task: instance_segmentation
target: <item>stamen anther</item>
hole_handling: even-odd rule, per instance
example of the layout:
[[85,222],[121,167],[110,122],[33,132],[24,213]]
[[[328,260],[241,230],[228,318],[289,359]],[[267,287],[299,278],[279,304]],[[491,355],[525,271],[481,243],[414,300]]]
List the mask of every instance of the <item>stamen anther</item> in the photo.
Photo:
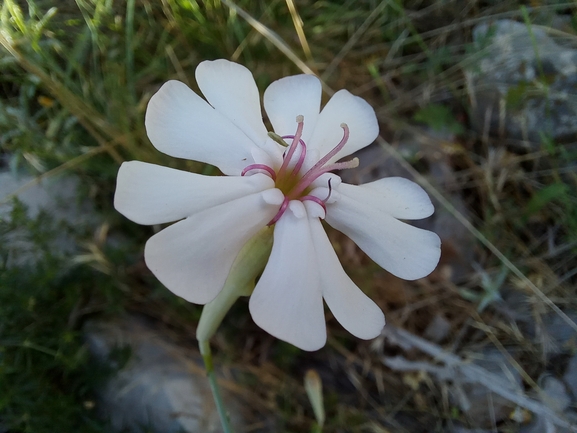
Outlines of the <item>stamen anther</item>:
[[[268,132],[267,135],[274,141],[284,147],[288,147],[289,146],[284,140],[285,137],[283,137],[282,137],[277,134],[273,132]],[[290,136],[286,136],[286,137],[290,137],[293,138]]]
[[312,168],[308,170],[300,180],[298,184],[290,193],[294,196],[300,194],[308,188],[318,177],[327,172],[338,169],[355,168],[359,163],[358,158],[354,158],[353,160],[339,163],[335,163],[325,166],[329,161],[333,157],[345,146],[349,138],[349,129],[345,122],[340,125],[343,129],[343,137],[336,147],[334,148],[316,163]]

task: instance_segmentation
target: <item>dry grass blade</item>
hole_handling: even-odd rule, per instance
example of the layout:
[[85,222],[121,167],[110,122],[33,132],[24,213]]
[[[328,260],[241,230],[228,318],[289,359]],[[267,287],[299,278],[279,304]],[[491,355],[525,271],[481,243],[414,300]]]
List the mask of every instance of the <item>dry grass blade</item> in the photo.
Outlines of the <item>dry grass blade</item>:
[[322,75],[322,80],[328,79],[333,73],[343,59],[351,49],[352,49],[359,39],[388,4],[388,1],[383,1],[377,6],[365,20],[363,23],[355,32],[331,62]]
[[315,75],[314,71],[306,65],[286,43],[280,36],[242,9],[233,2],[229,0],[222,0],[222,3],[237,13],[251,25],[256,30],[280,50],[284,54],[304,73]]
[[291,15],[295,29],[304,53],[306,57],[310,64],[314,67],[315,63],[303,28],[303,21],[299,15],[293,0],[286,0],[287,6]]
[[453,380],[457,378],[463,381],[482,385],[493,392],[536,414],[544,417],[556,425],[566,428],[577,433],[577,427],[573,426],[543,404],[519,393],[517,389],[508,385],[503,378],[492,373],[479,366],[466,362],[459,357],[426,340],[414,335],[407,331],[389,325],[385,330],[386,335],[390,335],[401,347],[410,348],[416,348],[444,364],[444,366],[439,366],[421,361],[410,361],[401,356],[383,359],[383,363],[390,368],[397,371],[426,371],[444,380]]
[[[16,50],[11,42],[5,36],[0,34],[0,43],[18,62],[24,69],[37,76],[48,89],[70,112],[76,116],[81,124],[95,137],[106,152],[120,165],[124,160],[114,147],[101,137],[101,133],[107,135],[111,138],[121,136],[120,132],[101,117],[98,113],[76,96],[67,88],[51,78],[44,70],[24,57]],[[100,134],[95,130],[100,130]]]
[[11,201],[14,198],[18,196],[28,189],[38,184],[43,180],[55,176],[84,162],[96,155],[105,151],[105,147],[96,147],[72,159],[36,177],[9,194],[2,200],[0,200],[0,206],[4,205]]

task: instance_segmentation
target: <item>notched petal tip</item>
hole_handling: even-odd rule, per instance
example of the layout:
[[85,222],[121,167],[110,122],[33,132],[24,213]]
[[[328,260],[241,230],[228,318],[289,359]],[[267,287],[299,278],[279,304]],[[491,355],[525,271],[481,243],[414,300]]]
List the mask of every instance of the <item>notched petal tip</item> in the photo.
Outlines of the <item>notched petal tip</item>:
[[341,125],[346,124],[350,133],[346,145],[331,159],[331,163],[349,155],[356,151],[369,145],[376,139],[379,133],[379,126],[374,109],[363,99],[343,89],[335,93],[320,113],[314,132],[310,140],[310,147],[319,150],[321,155],[327,154],[341,139],[343,134]]
[[196,69],[195,75],[198,86],[210,105],[231,122],[240,130],[254,143],[259,147],[267,140],[267,132],[262,120],[262,116],[259,92],[251,72],[243,65],[222,59],[201,62]]
[[[406,209],[391,202],[391,206],[381,203],[383,197],[363,185],[359,187],[345,184],[341,184],[339,190],[341,197],[337,202],[327,206],[327,215],[326,220],[329,224],[349,237],[379,265],[397,277],[408,280],[414,280],[425,277],[435,269],[439,261],[440,255],[440,239],[435,233],[412,226],[398,219]],[[416,216],[410,213],[407,217]]]
[[326,326],[318,271],[314,257],[314,249],[311,238],[308,218],[298,218],[291,212],[286,212],[275,226],[273,248],[265,269],[249,301],[249,309],[254,322],[260,327],[275,337],[294,345],[303,350],[312,351],[320,349],[326,342]]
[[372,339],[379,335],[383,328],[385,323],[384,315],[380,308],[366,295],[362,292],[344,271],[328,238],[319,220],[311,220],[311,232],[321,281],[323,296],[329,308],[338,322],[353,335],[362,339]]
[[[441,255],[441,239],[436,233],[426,230],[416,229],[425,232],[421,234],[422,237],[421,250],[419,255],[423,257],[420,261],[415,263],[414,269],[410,271],[399,272],[399,274],[392,272],[395,275],[408,281],[412,281],[427,277],[429,275],[436,269],[439,263]],[[413,260],[412,258],[404,257],[405,260]],[[413,228],[415,228],[405,223],[404,224]]]
[[[156,149],[170,156],[204,162],[218,167],[224,174],[238,175],[246,165],[246,160],[251,161],[251,150],[257,145],[236,126],[232,121],[194,92],[185,84],[175,80],[171,80],[163,85],[155,95],[150,99],[145,116],[145,125],[148,137]],[[266,131],[260,120],[263,129],[266,139]]]
[[300,115],[304,117],[304,124],[303,133],[301,138],[307,143],[314,129],[320,110],[322,87],[320,81],[316,76],[310,75],[296,75],[282,78],[270,84],[264,93],[263,101],[265,109],[274,129],[275,133],[281,136],[293,134],[295,129],[295,118]]

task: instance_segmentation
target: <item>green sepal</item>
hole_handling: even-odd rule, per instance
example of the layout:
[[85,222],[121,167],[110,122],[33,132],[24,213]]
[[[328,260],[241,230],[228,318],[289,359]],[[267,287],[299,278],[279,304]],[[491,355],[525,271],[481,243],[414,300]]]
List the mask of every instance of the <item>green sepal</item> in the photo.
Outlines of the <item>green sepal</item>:
[[254,289],[256,277],[263,271],[272,250],[273,236],[273,227],[265,227],[246,243],[238,255],[233,264],[223,288],[216,298],[204,306],[196,333],[197,341],[208,341],[216,331],[228,311],[240,296],[249,296]]

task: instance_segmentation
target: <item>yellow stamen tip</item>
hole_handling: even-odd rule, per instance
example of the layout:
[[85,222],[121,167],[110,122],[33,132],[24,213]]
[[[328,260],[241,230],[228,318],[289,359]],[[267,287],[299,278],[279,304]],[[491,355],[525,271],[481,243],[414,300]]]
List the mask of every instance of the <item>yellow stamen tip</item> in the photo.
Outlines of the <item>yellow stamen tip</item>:
[[299,123],[305,122],[304,121],[304,116],[302,115],[298,115],[296,118],[296,122]]
[[288,147],[288,145],[282,138],[282,137],[277,134],[273,132],[267,132],[268,136],[274,141],[284,147]]

